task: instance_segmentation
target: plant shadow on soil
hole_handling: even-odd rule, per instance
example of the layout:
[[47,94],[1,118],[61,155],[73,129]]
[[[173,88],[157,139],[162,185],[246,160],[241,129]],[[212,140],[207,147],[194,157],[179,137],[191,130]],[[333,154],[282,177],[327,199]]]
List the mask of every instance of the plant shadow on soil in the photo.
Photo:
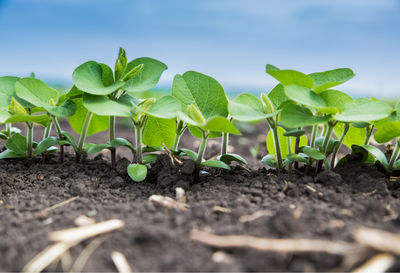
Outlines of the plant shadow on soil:
[[[199,184],[190,184],[193,164],[183,158],[184,166],[175,168],[166,154],[161,155],[156,163],[151,166],[149,177],[144,184],[132,182],[126,174],[126,166],[131,162],[124,158],[120,159],[115,170],[110,169],[109,162],[101,154],[78,165],[68,153],[65,163],[58,166],[57,156],[51,157],[47,163],[36,162],[29,168],[20,160],[0,160],[0,271],[20,271],[24,265],[38,253],[50,244],[47,235],[52,231],[73,227],[74,220],[81,215],[93,217],[97,221],[120,219],[125,222],[125,227],[113,233],[92,255],[85,266],[84,271],[116,271],[110,256],[112,251],[119,251],[125,254],[134,271],[327,271],[341,269],[343,257],[324,253],[283,254],[243,249],[224,249],[231,258],[229,263],[220,263],[211,258],[218,249],[190,241],[189,234],[192,229],[206,230],[216,234],[243,234],[269,238],[305,238],[352,241],[352,231],[361,225],[396,232],[400,227],[400,220],[398,216],[387,219],[391,211],[400,211],[400,180],[390,181],[374,166],[350,162],[335,171],[324,171],[315,177],[284,174],[277,175],[272,171],[252,165],[252,170],[235,165],[231,171],[207,169],[202,173]],[[173,197],[177,186],[185,188],[189,206],[188,210],[177,210],[161,207],[147,200],[153,193]],[[40,214],[41,210],[78,195],[76,200],[45,214]],[[266,211],[265,215],[252,221],[242,221],[241,217],[258,211]],[[83,242],[71,250],[72,257],[76,257],[88,243]],[[209,155],[218,154],[219,146],[210,144]],[[249,138],[251,143],[256,143],[257,132]],[[399,259],[391,271],[400,270]],[[230,209],[227,211],[215,210],[216,206]],[[188,145],[190,138],[182,145]]]

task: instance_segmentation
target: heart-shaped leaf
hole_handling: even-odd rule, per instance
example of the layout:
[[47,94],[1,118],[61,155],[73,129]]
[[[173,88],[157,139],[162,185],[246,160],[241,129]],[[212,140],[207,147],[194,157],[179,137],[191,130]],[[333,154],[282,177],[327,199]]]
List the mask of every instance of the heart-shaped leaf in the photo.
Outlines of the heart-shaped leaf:
[[58,143],[58,139],[55,137],[48,137],[42,140],[42,141],[38,143],[37,147],[36,147],[34,152],[34,156],[37,156],[43,153],[44,152],[46,152],[49,148]]
[[86,109],[95,114],[101,116],[108,116],[129,117],[133,117],[135,114],[134,107],[133,105],[139,103],[139,100],[135,98],[128,94],[124,94],[118,99],[111,99],[106,96],[102,96],[89,94],[83,94],[83,104]]
[[233,119],[240,121],[251,122],[261,121],[276,115],[281,111],[277,111],[272,113],[265,113],[264,108],[262,102],[258,98],[253,95],[246,93],[244,93],[239,95],[235,98],[229,102],[229,107],[228,105],[229,113]]
[[20,134],[14,134],[7,140],[5,145],[7,149],[11,150],[12,151],[17,154],[24,155],[26,155],[27,149],[27,141],[26,137],[25,137]]
[[132,180],[136,182],[140,182],[144,180],[147,176],[147,168],[145,165],[139,164],[130,164],[129,166],[128,164],[127,170],[128,174]]
[[325,90],[343,83],[354,77],[354,73],[351,69],[347,68],[340,68],[338,69],[330,70],[323,72],[318,72],[309,74],[309,75],[314,81],[314,88],[313,86],[314,91],[318,93]]
[[391,107],[385,103],[369,99],[360,98],[360,99],[355,100],[351,103],[346,104],[344,109],[342,113],[334,115],[333,118],[340,121],[345,122],[366,122],[380,120],[385,118],[389,116],[392,111]]
[[26,154],[20,154],[8,149],[0,153],[0,159],[17,158],[25,158],[26,156]]
[[320,109],[327,108],[327,106],[324,100],[314,92],[312,91],[308,88],[302,86],[296,85],[288,85],[290,86],[285,86],[284,91],[285,89],[285,94],[292,100],[300,104],[316,109]]
[[269,154],[265,156],[264,156],[261,161],[263,163],[271,167],[276,168],[277,168],[277,158],[275,154]]
[[320,124],[324,124],[329,120],[329,116],[316,116],[307,108],[303,106],[294,104],[287,104],[283,109],[281,115],[281,122],[286,126],[292,128],[302,126],[307,126]]
[[[34,105],[45,109],[50,106],[55,106],[58,101],[59,97],[59,92],[56,90],[47,86],[44,82],[38,79],[34,78],[21,78],[15,85],[16,92],[17,96],[30,103]],[[51,105],[51,102],[55,104]]]
[[174,97],[172,96],[163,96],[155,101],[147,111],[147,109],[143,109],[143,107],[138,106],[138,103],[135,103],[135,107],[139,113],[140,112],[147,114],[145,115],[156,117],[156,118],[171,119],[176,118],[178,111],[180,111],[182,107],[181,103]]
[[326,158],[325,155],[318,150],[314,148],[312,148],[308,146],[302,146],[304,147],[300,147],[300,151],[308,156],[314,160],[324,160]]
[[376,160],[382,164],[385,168],[386,169],[388,169],[389,165],[385,155],[379,148],[371,145],[363,145],[362,147],[370,153],[375,159]]
[[281,109],[286,103],[290,102],[290,99],[286,96],[284,86],[281,84],[277,84],[268,94],[268,96],[272,103],[274,107],[274,109]]
[[220,168],[230,170],[231,168],[225,163],[221,161],[217,160],[206,160],[208,161],[204,161],[200,164],[203,166],[218,168]]
[[334,114],[342,112],[346,105],[349,103],[353,102],[353,99],[348,95],[342,92],[337,90],[330,89],[328,90],[323,91],[317,95],[323,99],[326,105],[326,108],[318,108],[319,112],[327,114]]
[[314,82],[312,78],[309,76],[298,71],[294,70],[281,70],[274,66],[268,64],[266,67],[266,73],[267,73],[279,81],[282,85],[286,86],[291,85],[295,85],[302,86],[306,88],[310,89],[314,86]]
[[164,147],[162,146],[163,142],[167,147],[172,147],[176,133],[175,130],[176,125],[176,121],[171,119],[163,119],[150,116],[147,119],[143,132],[143,137],[142,141],[145,145],[150,146]]
[[286,159],[287,160],[289,160],[289,163],[296,162],[302,162],[308,164],[309,162],[308,156],[305,154],[300,153],[298,154],[289,154]]
[[231,162],[235,161],[246,165],[247,163],[247,162],[244,158],[239,155],[235,154],[228,153],[221,155],[217,158],[217,159],[229,165]]
[[110,142],[110,146],[113,148],[115,148],[123,146],[128,147],[132,152],[133,154],[136,151],[132,144],[128,140],[121,138],[115,138]]

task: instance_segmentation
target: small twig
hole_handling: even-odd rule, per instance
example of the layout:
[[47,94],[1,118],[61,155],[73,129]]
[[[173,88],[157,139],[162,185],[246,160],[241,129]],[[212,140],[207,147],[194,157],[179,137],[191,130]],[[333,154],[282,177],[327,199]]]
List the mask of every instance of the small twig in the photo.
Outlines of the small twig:
[[190,207],[189,206],[189,205],[184,203],[178,202],[173,199],[172,198],[160,195],[153,195],[149,197],[149,200],[154,203],[158,204],[169,209],[176,209],[185,210]]
[[357,268],[352,272],[357,273],[381,273],[385,272],[390,268],[391,268],[395,261],[395,259],[392,255],[386,254],[378,254],[373,257],[359,267]]
[[44,216],[45,215],[50,211],[58,208],[74,201],[75,200],[79,198],[79,196],[76,196],[69,199],[56,204],[50,207],[44,209],[39,212],[38,215]]
[[74,220],[75,225],[80,226],[84,226],[91,225],[96,223],[95,220],[84,215],[81,215]]
[[384,252],[388,252],[393,253],[400,256],[400,234],[397,234],[389,232],[370,228],[362,227],[357,229],[353,232],[353,236],[356,242],[360,244],[365,245],[374,249]]
[[133,272],[125,256],[120,252],[114,251],[111,256],[114,263],[119,273],[128,273]]
[[224,248],[247,248],[264,251],[283,253],[315,252],[321,252],[338,255],[346,255],[360,248],[360,245],[349,243],[342,241],[319,240],[305,239],[278,239],[262,238],[245,235],[231,235],[221,236],[197,230],[192,230],[190,234],[190,239],[210,246]]
[[239,218],[239,221],[245,223],[243,222],[248,222],[253,221],[259,218],[266,216],[271,216],[274,214],[271,211],[267,210],[260,210],[262,211],[257,211],[249,215],[244,215]]
[[231,209],[219,206],[214,206],[212,210],[215,212],[219,212],[228,214],[232,212]]
[[175,156],[163,142],[162,144],[164,149],[170,158],[171,160],[172,165],[175,166],[175,162],[179,164],[179,165],[183,165],[183,162],[181,161],[177,158]]

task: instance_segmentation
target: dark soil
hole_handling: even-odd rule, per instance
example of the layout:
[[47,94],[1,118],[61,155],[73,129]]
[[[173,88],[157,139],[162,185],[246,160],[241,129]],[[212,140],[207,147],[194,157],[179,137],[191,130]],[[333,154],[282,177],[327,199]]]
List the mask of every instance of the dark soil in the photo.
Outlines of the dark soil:
[[[74,226],[74,220],[82,214],[98,220],[119,219],[125,221],[125,226],[111,235],[91,256],[84,271],[116,271],[110,256],[112,251],[119,251],[125,254],[134,271],[317,271],[350,270],[342,267],[343,257],[326,254],[284,254],[268,253],[245,249],[224,249],[231,258],[230,263],[220,263],[211,258],[218,249],[190,241],[189,234],[193,228],[223,235],[232,234],[243,234],[271,238],[305,238],[352,241],[352,231],[361,225],[396,232],[400,230],[400,217],[387,217],[400,209],[400,180],[390,182],[376,167],[350,162],[334,172],[324,171],[315,177],[283,174],[277,175],[272,171],[252,165],[252,171],[236,165],[231,172],[207,169],[202,173],[198,184],[190,184],[193,164],[183,158],[184,166],[176,169],[167,155],[161,155],[158,161],[152,165],[148,180],[142,183],[131,182],[126,173],[127,159],[120,159],[114,171],[109,166],[109,161],[100,155],[77,165],[69,154],[62,166],[57,164],[58,159],[55,155],[46,163],[36,162],[28,168],[21,160],[0,161],[0,271],[20,271],[27,262],[51,243],[47,238],[49,232]],[[174,197],[176,186],[184,187],[190,208],[186,210],[167,209],[150,202],[148,198],[154,193]],[[80,197],[64,206],[50,211],[45,215],[39,213],[44,209],[75,196]],[[265,215],[253,221],[241,222],[240,217],[262,210],[268,211]],[[246,158],[252,160],[247,149],[257,142],[258,133],[248,138],[249,144],[240,146],[247,150]],[[85,241],[72,249],[71,256],[75,259],[87,244]],[[211,142],[208,156],[218,155],[218,144],[213,148]],[[226,212],[215,210],[215,205],[231,210]],[[399,259],[392,271],[400,270]],[[184,140],[183,146],[194,141]]]

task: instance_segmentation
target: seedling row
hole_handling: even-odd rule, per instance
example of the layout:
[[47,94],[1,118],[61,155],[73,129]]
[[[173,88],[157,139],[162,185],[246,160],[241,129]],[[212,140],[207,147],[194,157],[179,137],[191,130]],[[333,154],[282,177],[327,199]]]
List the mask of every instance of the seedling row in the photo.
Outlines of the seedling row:
[[[302,172],[306,174],[334,168],[343,164],[350,158],[363,162],[380,164],[389,174],[400,169],[400,100],[394,107],[370,97],[354,99],[346,93],[333,88],[353,78],[354,74],[351,69],[345,68],[307,74],[295,70],[281,69],[268,64],[265,72],[279,82],[271,91],[258,97],[248,93],[241,94],[229,101],[222,86],[212,77],[191,70],[174,77],[171,94],[160,98],[139,99],[137,94],[155,87],[167,66],[158,60],[145,57],[128,61],[125,50],[121,47],[113,70],[108,65],[94,61],[85,62],[76,68],[72,75],[73,87],[66,91],[59,91],[48,86],[34,75],[24,78],[10,76],[0,77],[0,123],[5,125],[5,130],[1,131],[0,137],[6,140],[6,149],[0,155],[0,159],[15,158],[25,158],[29,164],[37,156],[45,157],[59,150],[61,164],[64,159],[64,145],[73,147],[78,163],[84,154],[95,154],[107,148],[111,154],[111,167],[115,166],[117,148],[124,146],[132,151],[133,161],[126,170],[133,181],[144,181],[147,175],[147,164],[156,161],[160,151],[167,150],[176,157],[187,156],[195,162],[194,179],[198,179],[201,167],[205,166],[218,168],[229,169],[232,162],[247,163],[241,156],[227,152],[230,134],[240,135],[237,122],[266,122],[270,129],[266,137],[267,154],[263,157],[262,162],[280,172]],[[135,143],[119,137],[115,127],[116,117],[129,118],[134,126]],[[204,154],[209,138],[221,138],[221,153],[217,160],[204,160]],[[188,129],[193,136],[201,140],[197,152],[179,147],[180,137]],[[107,143],[95,144],[86,142],[86,136],[107,130],[110,136]],[[370,144],[372,137],[378,143],[395,142],[394,148],[388,156],[377,147]],[[60,126],[60,118],[67,118],[72,129],[80,135],[76,140]],[[43,138],[38,143],[33,140],[34,123],[45,127]],[[339,151],[342,145],[349,147],[352,154],[337,161]],[[18,128],[13,126],[18,123],[26,123],[27,134],[23,136]],[[57,137],[51,136],[52,129],[56,131]]]

